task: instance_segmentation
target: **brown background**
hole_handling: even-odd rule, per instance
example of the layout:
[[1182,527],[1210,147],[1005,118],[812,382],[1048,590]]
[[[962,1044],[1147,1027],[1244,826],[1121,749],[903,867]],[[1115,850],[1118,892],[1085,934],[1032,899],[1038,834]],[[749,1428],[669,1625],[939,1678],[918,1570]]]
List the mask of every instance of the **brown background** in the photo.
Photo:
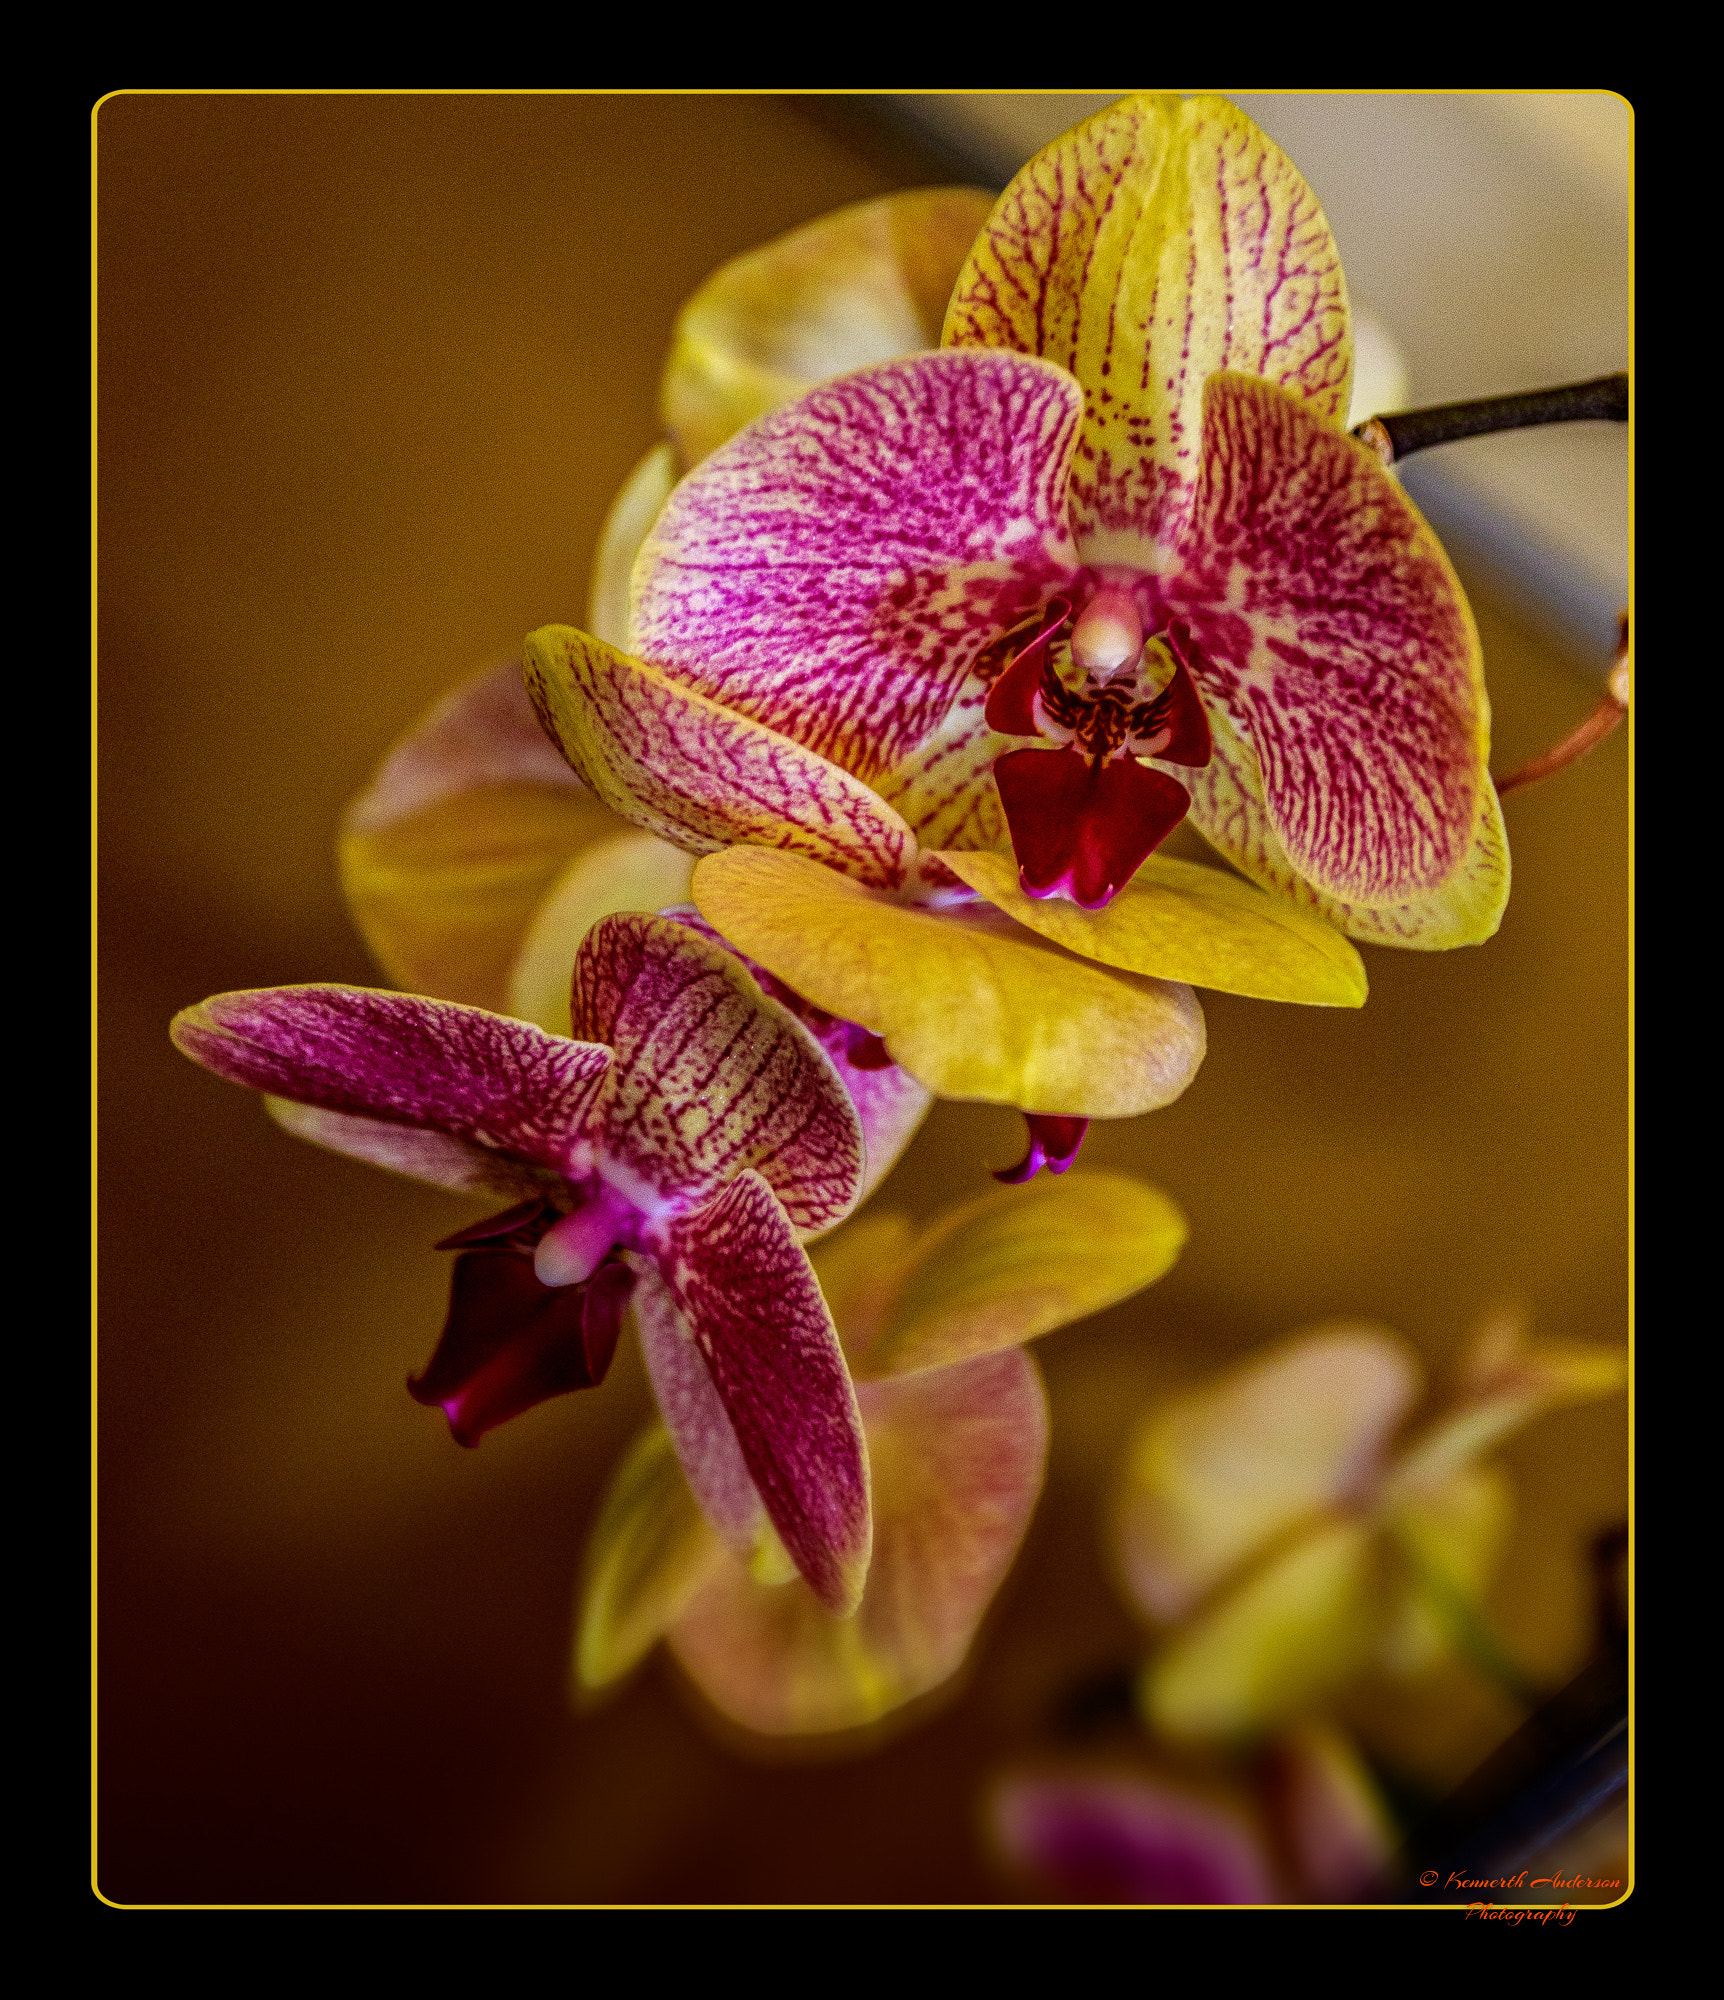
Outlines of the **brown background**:
[[[655,378],[678,303],[720,259],[849,200],[946,176],[834,106],[743,97],[122,97],[99,109],[101,713],[100,1889],[117,1901],[991,1900],[1018,1896],[978,1836],[986,1785],[1028,1755],[1104,1753],[1052,1730],[1061,1692],[1145,1646],[1107,1584],[1098,1512],[1127,1425],[1152,1391],[1326,1316],[1397,1326],[1440,1369],[1483,1309],[1518,1300],[1548,1336],[1618,1344],[1626,1335],[1627,733],[1565,779],[1509,801],[1515,897],[1493,944],[1438,957],[1370,952],[1371,1002],[1356,1015],[1206,998],[1212,1052],[1188,1096],[1164,1114],[1093,1133],[1086,1159],[1142,1170],[1186,1207],[1194,1238],[1177,1270],[1144,1299],[1041,1344],[1056,1411],[1051,1486],[959,1696],[860,1754],[773,1760],[713,1727],[662,1661],[597,1712],[575,1715],[564,1696],[572,1582],[599,1488],[648,1404],[632,1355],[598,1394],[551,1404],[464,1454],[401,1387],[436,1339],[448,1266],[428,1246],[464,1217],[447,1198],[297,1145],[167,1044],[169,1015],[213,991],[315,979],[376,980],[340,906],[330,849],[337,812],[393,737],[438,692],[548,620],[580,622],[590,551],[611,493],[655,433]],[[1621,1404],[1552,1416],[1509,1448],[1523,1513],[1492,1608],[1529,1669],[1559,1681],[1588,1649],[1585,1542],[1624,1511]],[[1384,1764],[1414,1786],[1452,1783],[1516,1717],[1458,1667],[1404,1696],[1357,1703]],[[1574,669],[1481,600],[1502,770],[1572,725],[1594,698]],[[923,1213],[979,1188],[1016,1145],[1007,1113],[943,1106],[877,1199]]]

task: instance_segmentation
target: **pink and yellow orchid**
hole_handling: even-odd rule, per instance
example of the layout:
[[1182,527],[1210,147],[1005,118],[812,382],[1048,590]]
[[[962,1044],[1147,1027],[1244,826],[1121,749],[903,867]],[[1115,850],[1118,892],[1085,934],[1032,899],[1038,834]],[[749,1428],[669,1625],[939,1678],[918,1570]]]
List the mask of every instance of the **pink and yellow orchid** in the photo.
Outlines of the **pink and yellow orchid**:
[[1298,1718],[1364,1672],[1420,1673],[1457,1646],[1497,1672],[1503,1661],[1480,1608],[1506,1537],[1514,1499],[1506,1475],[1482,1455],[1544,1411],[1614,1393],[1625,1382],[1625,1355],[1606,1349],[1529,1346],[1513,1321],[1488,1325],[1465,1359],[1451,1404],[1427,1430],[1401,1446],[1394,1439],[1421,1391],[1421,1367],[1405,1343],[1376,1327],[1339,1326],[1310,1333],[1150,1412],[1133,1443],[1115,1514],[1115,1552],[1127,1597],[1155,1624],[1173,1629],[1146,1669],[1139,1691],[1145,1717],[1164,1739],[1187,1743],[1248,1741]]
[[[534,702],[575,768],[622,816],[695,855],[694,901],[727,938],[825,1011],[864,1026],[929,1089],[1069,1118],[1133,1115],[1176,1097],[1202,1057],[1202,1025],[1187,985],[1321,1004],[1359,1004],[1364,973],[1342,933],[1429,948],[1488,936],[1506,893],[1506,855],[1485,764],[1486,713],[1471,617],[1440,548],[1373,455],[1341,431],[1352,369],[1346,293],[1322,212],[1289,161],[1220,100],[1136,98],[1089,122],[1030,164],[1001,199],[960,272],[945,319],[945,351],[860,369],[763,416],[695,467],[667,498],[633,568],[626,641],[549,626],[526,646]],[[1202,832],[1278,895],[1255,894],[1230,875],[1147,854],[1187,808]]]
[[603,1380],[630,1296],[650,1379],[688,1483],[721,1538],[751,1548],[767,1528],[820,1603],[839,1615],[855,1608],[867,1572],[871,1531],[867,1450],[846,1362],[800,1238],[832,1227],[854,1207],[863,1176],[863,1129],[836,1072],[800,1024],[761,991],[735,956],[683,925],[645,916],[613,916],[590,930],[573,962],[572,1039],[479,1008],[329,984],[220,995],[177,1016],[172,1035],[183,1052],[224,1078],[267,1092],[280,1123],[313,1142],[460,1192],[509,1199],[506,1211],[445,1241],[458,1254],[448,1324],[430,1367],[411,1385],[418,1400],[441,1405],[462,1443],[545,1398]]
[[1121,1299],[1164,1274],[1183,1246],[1185,1222],[1162,1194],[1123,1175],[1097,1174],[987,1195],[917,1232],[899,1215],[860,1219],[814,1253],[815,1267],[854,1374],[873,1475],[874,1559],[857,1615],[840,1620],[801,1582],[770,1539],[752,1553],[726,1546],[703,1515],[662,1426],[645,1433],[619,1472],[593,1532],[579,1623],[575,1677],[589,1692],[620,1679],[662,1638],[714,1707],[751,1730],[769,1734],[827,1732],[869,1724],[946,1681],[961,1667],[983,1614],[1014,1558],[1042,1485],[1048,1417],[1039,1372],[1024,1342]]

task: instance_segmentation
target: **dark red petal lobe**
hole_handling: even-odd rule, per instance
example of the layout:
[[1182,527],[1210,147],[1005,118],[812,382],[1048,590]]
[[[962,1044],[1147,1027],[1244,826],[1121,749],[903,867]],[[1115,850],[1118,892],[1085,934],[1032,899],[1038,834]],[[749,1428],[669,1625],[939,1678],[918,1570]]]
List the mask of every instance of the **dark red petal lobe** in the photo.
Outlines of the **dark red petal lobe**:
[[1084,1117],[1025,1113],[1024,1117],[1028,1131],[1028,1147],[1025,1158],[1012,1169],[995,1171],[993,1177],[1003,1183],[1018,1184],[1031,1180],[1044,1165],[1054,1174],[1064,1174],[1075,1160],[1090,1121]]
[[1023,892],[1038,899],[1061,893],[1085,909],[1103,908],[1186,813],[1190,796],[1177,781],[1126,756],[1094,764],[1080,751],[1023,749],[1006,753],[995,762],[994,772],[1019,865]]
[[455,1261],[446,1327],[428,1368],[408,1382],[409,1393],[422,1404],[442,1406],[457,1442],[471,1448],[486,1431],[551,1397],[598,1385],[609,1368],[632,1275],[620,1264],[605,1265],[589,1285],[549,1288],[535,1277],[531,1257],[511,1248],[466,1250]]
[[1033,736],[1040,733],[1032,708],[1050,643],[1070,615],[1071,605],[1063,598],[1055,598],[1048,606],[1038,632],[1006,670],[990,692],[983,712],[989,727],[1003,734]]
[[1202,702],[1188,664],[1193,650],[1189,632],[1182,624],[1170,625],[1165,638],[1176,662],[1174,676],[1155,703],[1155,727],[1172,729],[1171,741],[1153,754],[1162,759],[1198,769],[1207,766],[1212,756],[1212,738]]

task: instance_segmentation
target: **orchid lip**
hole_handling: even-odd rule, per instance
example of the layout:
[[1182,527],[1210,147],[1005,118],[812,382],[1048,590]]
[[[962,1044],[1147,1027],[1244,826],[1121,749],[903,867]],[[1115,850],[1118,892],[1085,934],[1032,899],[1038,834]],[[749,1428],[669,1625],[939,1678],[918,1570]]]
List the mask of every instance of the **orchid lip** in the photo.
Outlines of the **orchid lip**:
[[1024,1159],[1009,1169],[995,1171],[993,1177],[1003,1183],[1014,1185],[1031,1181],[1045,1165],[1054,1174],[1064,1174],[1076,1159],[1090,1121],[1085,1117],[1024,1113],[1029,1141]]

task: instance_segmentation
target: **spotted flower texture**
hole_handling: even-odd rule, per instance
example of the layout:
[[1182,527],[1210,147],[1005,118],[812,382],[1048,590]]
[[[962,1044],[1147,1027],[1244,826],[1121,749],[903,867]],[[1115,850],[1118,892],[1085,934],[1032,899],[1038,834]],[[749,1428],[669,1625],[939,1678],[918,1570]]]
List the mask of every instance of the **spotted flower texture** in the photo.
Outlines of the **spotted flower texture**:
[[867,1454],[848,1369],[800,1238],[830,1228],[854,1207],[863,1174],[863,1130],[838,1076],[805,1029],[765,994],[733,955],[685,926],[650,916],[611,916],[589,931],[574,961],[570,1037],[454,1002],[340,986],[307,986],[220,995],[176,1017],[175,1044],[217,1075],[268,1093],[279,1121],[312,1141],[463,1193],[507,1199],[506,1210],[445,1240],[457,1254],[448,1323],[432,1362],[411,1386],[419,1400],[440,1405],[462,1443],[549,1396],[602,1381],[631,1302],[655,1395],[690,1489],[723,1540],[748,1549],[769,1538],[832,1613],[854,1609],[867,1571],[871,1530]]
[[[1365,977],[1347,935],[1428,949],[1489,936],[1507,894],[1506,849],[1485,765],[1487,712],[1471,615],[1440,547],[1375,457],[1343,431],[1354,364],[1345,284],[1322,211],[1289,161],[1221,99],[1141,97],[1092,119],[1026,166],[986,220],[952,289],[941,352],[877,364],[824,383],[733,435],[669,492],[632,569],[625,641],[549,626],[526,642],[527,680],[540,715],[576,771],[617,813],[695,856],[693,901],[728,940],[813,1004],[880,1037],[891,1056],[934,1093],[1014,1104],[1046,1119],[1130,1116],[1176,1097],[1203,1054],[1192,985],[1317,1004],[1360,1004]],[[1152,851],[1187,810],[1198,829],[1266,890]]]
[[576,1652],[576,1679],[587,1691],[617,1682],[663,1637],[705,1698],[732,1720],[764,1735],[817,1734],[867,1725],[946,1681],[961,1667],[982,1617],[1014,1557],[1041,1489],[1047,1442],[1047,1402],[1026,1341],[1124,1298],[1163,1275],[1185,1241],[1184,1219],[1162,1194],[1123,1174],[1085,1174],[1024,1190],[997,1189],[916,1231],[902,1215],[866,1216],[814,1252],[814,1264],[853,1371],[873,1469],[874,1559],[856,1616],[837,1619],[770,1548],[749,1557],[725,1546],[699,1509],[662,1426],[646,1432],[618,1473],[591,1537]]

